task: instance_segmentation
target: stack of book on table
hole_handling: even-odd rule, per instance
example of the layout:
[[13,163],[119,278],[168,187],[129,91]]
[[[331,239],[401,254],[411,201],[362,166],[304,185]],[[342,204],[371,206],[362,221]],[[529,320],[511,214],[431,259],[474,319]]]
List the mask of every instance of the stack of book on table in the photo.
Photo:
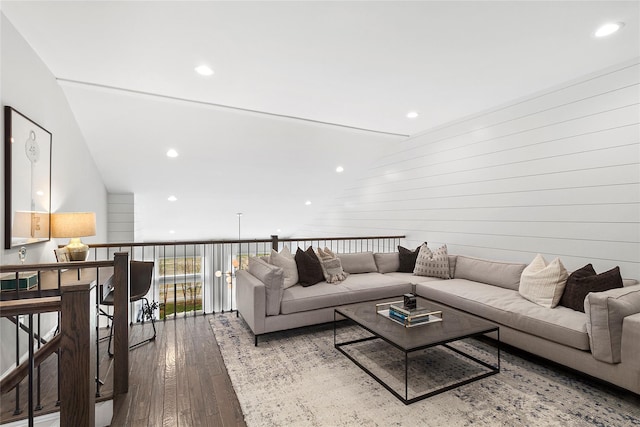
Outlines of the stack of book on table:
[[398,302],[396,303],[389,303],[377,304],[377,312],[382,315],[398,323],[403,324],[406,328],[429,323],[442,321],[442,311],[433,311],[432,309],[426,308],[407,309],[402,306],[402,302]]
[[408,309],[392,304],[389,308],[389,317],[408,325],[428,322],[430,319],[431,310],[424,308]]

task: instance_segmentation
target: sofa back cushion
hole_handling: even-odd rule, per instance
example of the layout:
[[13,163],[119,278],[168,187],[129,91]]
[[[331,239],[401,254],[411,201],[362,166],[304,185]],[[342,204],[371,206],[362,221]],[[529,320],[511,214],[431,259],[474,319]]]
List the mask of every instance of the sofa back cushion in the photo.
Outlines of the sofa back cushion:
[[396,272],[399,270],[400,262],[399,252],[394,252],[392,253],[374,253],[374,259],[379,273],[385,273]]
[[337,254],[340,260],[344,271],[351,274],[364,273],[377,272],[377,266],[372,252],[361,252],[357,253],[353,253]]
[[455,274],[456,267],[457,261],[457,257],[458,256],[449,254],[448,257],[449,263],[450,275],[449,273],[450,278],[454,278]]
[[495,261],[458,255],[456,260],[454,278],[466,279],[514,290],[518,290],[521,276],[526,264]]
[[266,263],[262,259],[255,257],[250,257],[248,264],[248,272],[264,283],[265,287],[266,301],[266,315],[278,315],[280,312],[280,305],[284,289],[284,273],[282,268]]
[[617,363],[621,362],[622,332],[623,321],[626,316],[640,312],[640,285],[621,287],[602,292],[593,292],[588,294],[584,302],[587,319],[587,331],[589,336],[591,351],[594,358],[598,360],[610,363]]

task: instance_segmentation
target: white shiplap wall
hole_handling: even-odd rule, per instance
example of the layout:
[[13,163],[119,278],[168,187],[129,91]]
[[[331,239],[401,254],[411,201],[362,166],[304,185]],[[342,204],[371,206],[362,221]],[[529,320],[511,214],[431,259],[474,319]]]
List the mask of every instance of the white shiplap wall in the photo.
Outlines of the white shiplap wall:
[[355,185],[336,199],[336,203],[300,233],[310,235],[407,234],[407,246],[414,247],[426,240],[435,246],[446,242],[450,252],[488,258],[528,262],[539,252],[549,259],[558,256],[570,270],[592,261],[597,272],[619,265],[624,277],[640,277],[640,58],[628,62],[491,110],[413,136],[382,156]]
[[131,242],[135,242],[135,214],[135,198],[133,193],[122,193],[124,194],[108,193],[108,242],[112,243]]

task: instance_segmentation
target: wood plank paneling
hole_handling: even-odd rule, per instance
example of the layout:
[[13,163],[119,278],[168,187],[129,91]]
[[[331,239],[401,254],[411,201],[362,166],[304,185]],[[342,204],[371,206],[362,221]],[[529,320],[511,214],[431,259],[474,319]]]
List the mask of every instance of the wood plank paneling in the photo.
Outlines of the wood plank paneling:
[[592,262],[598,271],[620,265],[623,276],[640,278],[640,57],[630,61],[509,103],[412,136],[381,156],[355,184],[336,197],[332,205],[297,234],[302,235],[407,234],[407,246],[413,247],[426,240],[434,245],[447,244],[451,253],[528,262],[538,253],[551,257],[559,256],[571,270]]

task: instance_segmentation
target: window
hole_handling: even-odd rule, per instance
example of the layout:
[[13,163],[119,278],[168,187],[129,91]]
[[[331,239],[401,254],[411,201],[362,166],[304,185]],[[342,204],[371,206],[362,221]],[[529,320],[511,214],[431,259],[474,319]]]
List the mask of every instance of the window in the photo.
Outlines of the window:
[[157,281],[159,289],[159,304],[160,318],[172,317],[179,313],[184,313],[192,311],[202,311],[202,280],[201,276],[202,266],[202,259],[199,255],[190,257],[171,257],[159,259],[159,277]]

